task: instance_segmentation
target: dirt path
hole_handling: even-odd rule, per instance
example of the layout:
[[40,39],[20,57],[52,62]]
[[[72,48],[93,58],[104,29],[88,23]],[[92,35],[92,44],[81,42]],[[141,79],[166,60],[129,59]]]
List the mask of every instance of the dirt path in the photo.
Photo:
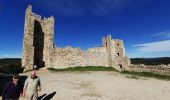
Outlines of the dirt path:
[[[53,99],[51,100],[170,100],[170,81],[165,81],[161,80],[141,78],[142,79],[132,79],[128,78],[124,75],[122,75],[116,72],[71,72],[73,73],[66,72],[52,73],[45,70],[38,73],[40,75],[42,82],[42,91],[40,92],[40,96],[51,98]],[[42,95],[45,94],[47,95]]]
[[70,72],[72,73],[66,72],[62,72],[52,73],[46,70],[45,70],[38,72],[38,74],[42,81],[42,90],[39,95],[41,99],[45,98],[44,100],[48,100],[47,98],[51,98],[51,100],[170,100],[170,81],[166,81],[154,79],[149,78],[149,79],[144,78],[136,79],[127,78],[127,76],[119,74],[120,73],[114,72]]

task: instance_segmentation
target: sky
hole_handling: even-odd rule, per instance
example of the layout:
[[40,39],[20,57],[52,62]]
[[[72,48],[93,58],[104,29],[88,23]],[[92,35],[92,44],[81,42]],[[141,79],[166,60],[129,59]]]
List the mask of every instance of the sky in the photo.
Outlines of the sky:
[[32,5],[33,12],[40,15],[44,17],[54,16],[55,20],[55,31],[54,40],[57,47],[64,47],[66,46],[79,47],[85,50],[90,47],[101,46],[101,38],[107,36],[108,34],[112,35],[112,39],[123,39],[126,51],[126,55],[131,58],[142,57],[148,58],[153,57],[170,57],[170,0],[0,0],[0,58],[21,58],[22,54],[22,47],[24,28],[24,24],[25,10],[29,4]]

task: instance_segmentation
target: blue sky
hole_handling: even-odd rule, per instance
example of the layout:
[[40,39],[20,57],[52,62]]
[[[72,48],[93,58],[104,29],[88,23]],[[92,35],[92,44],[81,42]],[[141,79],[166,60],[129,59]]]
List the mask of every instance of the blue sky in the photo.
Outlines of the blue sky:
[[112,34],[112,38],[123,39],[126,48],[126,52],[128,57],[170,57],[170,0],[0,0],[0,58],[17,57],[21,57],[22,51],[22,43],[24,27],[24,22],[25,10],[30,3],[33,8],[33,12],[39,14],[43,17],[47,17],[53,15],[55,19],[55,43],[57,47],[64,47],[68,45],[75,47],[81,47],[82,49],[86,49],[90,47],[101,46],[101,38],[108,34]]

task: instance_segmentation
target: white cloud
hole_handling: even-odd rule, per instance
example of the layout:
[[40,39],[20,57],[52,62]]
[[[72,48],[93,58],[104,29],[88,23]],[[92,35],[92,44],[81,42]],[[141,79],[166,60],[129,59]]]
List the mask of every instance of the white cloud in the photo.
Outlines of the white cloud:
[[132,46],[136,47],[137,50],[141,52],[170,52],[170,40],[166,40],[162,41],[160,41],[148,43],[141,44],[135,45]]
[[166,31],[160,32],[158,33],[152,35],[154,36],[167,38],[170,38],[170,30]]
[[89,12],[94,15],[100,16],[102,15],[111,14],[115,13],[120,12],[127,8],[135,8],[140,6],[143,5],[150,3],[153,0],[138,0],[136,3],[136,0],[51,0],[49,3],[49,0],[41,0],[41,3],[36,4],[39,5],[41,4],[43,6],[42,9],[47,9],[52,12],[52,13],[61,15],[66,16],[80,16],[85,14]]
[[21,58],[21,55],[0,55],[0,58]]

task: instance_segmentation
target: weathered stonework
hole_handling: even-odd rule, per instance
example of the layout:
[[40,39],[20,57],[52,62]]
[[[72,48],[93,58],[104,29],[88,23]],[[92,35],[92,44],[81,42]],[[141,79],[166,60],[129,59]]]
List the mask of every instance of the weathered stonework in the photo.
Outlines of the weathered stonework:
[[136,65],[132,64],[126,68],[127,71],[134,72],[147,72],[156,74],[165,75],[169,75],[170,77],[170,64],[168,65],[150,65],[138,64]]
[[54,28],[54,20],[53,16],[52,16],[48,18],[44,18],[42,21],[41,16],[40,16],[36,14],[32,13],[32,7],[29,5],[27,9],[26,8],[25,19],[24,33],[23,46],[22,62],[22,66],[26,69],[24,70],[29,70],[33,68],[33,65],[44,66],[50,66],[51,53],[50,55],[51,50],[53,50],[53,46]]
[[89,50],[84,51],[79,48],[75,48],[69,47],[61,48],[55,47],[54,42],[53,44],[54,36],[54,19],[52,16],[48,18],[41,19],[41,16],[38,15],[34,13],[32,13],[32,7],[29,5],[27,9],[26,8],[25,19],[24,36],[23,43],[22,66],[26,69],[24,70],[29,70],[33,69],[33,66],[36,65],[39,67],[58,68],[56,69],[63,68],[73,67],[80,66],[102,66],[109,67],[111,66],[120,71],[125,69],[126,68],[130,65],[130,59],[126,57],[124,45],[122,40],[115,39],[113,40],[109,34],[107,37],[102,38],[102,47],[96,47],[87,49]]

